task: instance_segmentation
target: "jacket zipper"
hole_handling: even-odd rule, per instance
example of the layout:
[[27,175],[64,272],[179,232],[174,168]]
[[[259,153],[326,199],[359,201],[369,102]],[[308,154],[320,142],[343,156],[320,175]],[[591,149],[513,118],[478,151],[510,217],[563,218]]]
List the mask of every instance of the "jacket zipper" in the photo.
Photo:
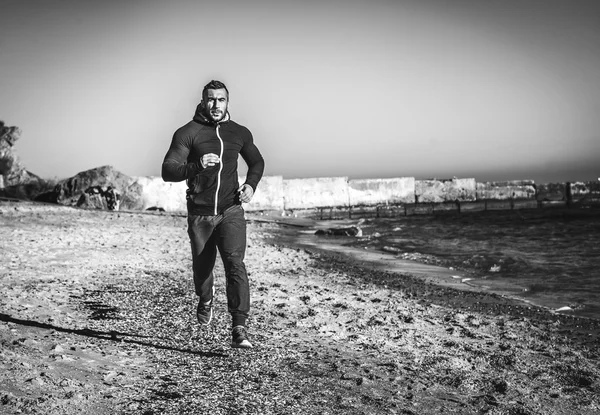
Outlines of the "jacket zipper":
[[217,180],[217,187],[215,197],[214,216],[218,215],[218,198],[221,182],[221,175],[223,168],[223,160],[224,144],[222,139],[219,133],[219,129],[220,125],[216,125],[216,135],[220,142],[220,146],[219,165],[219,170]]

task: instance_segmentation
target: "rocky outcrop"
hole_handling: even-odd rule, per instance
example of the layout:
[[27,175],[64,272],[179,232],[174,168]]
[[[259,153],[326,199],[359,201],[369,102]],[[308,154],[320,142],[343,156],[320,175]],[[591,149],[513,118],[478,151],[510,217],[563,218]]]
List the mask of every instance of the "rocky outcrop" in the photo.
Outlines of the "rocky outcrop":
[[18,127],[12,126],[13,127],[6,126],[4,122],[0,121],[0,195],[7,197],[11,197],[23,199],[28,199],[33,198],[36,194],[45,190],[46,182],[39,177],[25,169],[13,148],[16,142],[20,137],[21,131]]
[[0,188],[4,188],[27,181],[28,175],[26,171],[22,166],[17,155],[13,152],[13,147],[16,141],[20,138],[21,130],[17,127],[11,127],[5,126],[4,122],[0,121],[0,175],[2,176],[2,180],[0,183]]
[[77,203],[77,207],[110,210],[119,210],[121,196],[119,192],[118,192],[110,186],[106,187],[94,186],[89,188],[82,194]]
[[81,207],[114,210],[144,210],[150,207],[160,207],[167,211],[177,211],[186,209],[185,196],[185,182],[177,183],[166,183],[159,177],[131,177],[116,170],[111,166],[103,166],[81,172],[70,178],[59,181],[53,190],[39,195],[35,200]]
[[[59,181],[54,189],[49,196],[55,199],[56,203],[73,206],[81,206],[86,198],[86,193],[89,196],[95,194],[102,195],[106,190],[95,191],[98,189],[114,189],[118,194],[122,195],[126,193],[129,186],[133,183],[134,179],[116,170],[111,166],[103,166],[81,172],[70,178]],[[131,199],[135,199],[135,195],[127,195]]]

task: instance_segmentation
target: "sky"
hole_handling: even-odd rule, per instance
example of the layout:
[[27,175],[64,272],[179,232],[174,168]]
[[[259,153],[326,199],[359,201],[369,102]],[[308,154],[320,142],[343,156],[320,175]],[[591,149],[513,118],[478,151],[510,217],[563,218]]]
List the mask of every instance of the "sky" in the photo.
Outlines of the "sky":
[[[250,129],[266,163],[265,175],[282,175],[285,179],[315,177],[381,178],[412,177],[419,179],[474,178],[478,181],[530,179],[540,183],[599,179],[600,175],[600,3],[596,0],[397,0],[231,1],[207,2],[195,0],[0,0],[0,120],[23,131],[14,148],[26,169],[42,177],[62,179],[91,168],[108,165],[130,176],[160,176],[161,164],[175,130],[190,121],[205,83],[217,78],[229,86],[231,118]],[[240,174],[245,172],[245,164],[240,160]]]

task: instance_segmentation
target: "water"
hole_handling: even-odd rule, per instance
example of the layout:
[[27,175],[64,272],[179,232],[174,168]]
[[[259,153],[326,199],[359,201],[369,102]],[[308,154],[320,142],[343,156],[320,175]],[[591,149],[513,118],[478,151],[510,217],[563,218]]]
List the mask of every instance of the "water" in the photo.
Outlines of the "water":
[[475,213],[437,217],[403,217],[391,219],[366,219],[360,225],[364,237],[353,238],[349,245],[389,251],[402,258],[431,263],[460,270],[471,278],[468,283],[554,309],[569,306],[574,314],[600,319],[600,212],[557,212],[551,215],[530,214],[510,210],[509,212],[489,212],[480,215]]

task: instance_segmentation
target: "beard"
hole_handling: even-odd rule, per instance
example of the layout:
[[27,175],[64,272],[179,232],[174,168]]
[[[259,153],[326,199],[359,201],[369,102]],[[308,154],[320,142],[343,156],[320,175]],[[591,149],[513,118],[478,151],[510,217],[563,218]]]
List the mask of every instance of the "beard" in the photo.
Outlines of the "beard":
[[226,112],[222,111],[208,111],[208,117],[214,121],[214,122],[218,122],[222,120],[225,116]]
[[214,122],[217,123],[223,120],[226,116],[228,110],[228,106],[226,104],[225,108],[214,108],[209,109],[206,105],[202,105],[202,107],[205,117]]

